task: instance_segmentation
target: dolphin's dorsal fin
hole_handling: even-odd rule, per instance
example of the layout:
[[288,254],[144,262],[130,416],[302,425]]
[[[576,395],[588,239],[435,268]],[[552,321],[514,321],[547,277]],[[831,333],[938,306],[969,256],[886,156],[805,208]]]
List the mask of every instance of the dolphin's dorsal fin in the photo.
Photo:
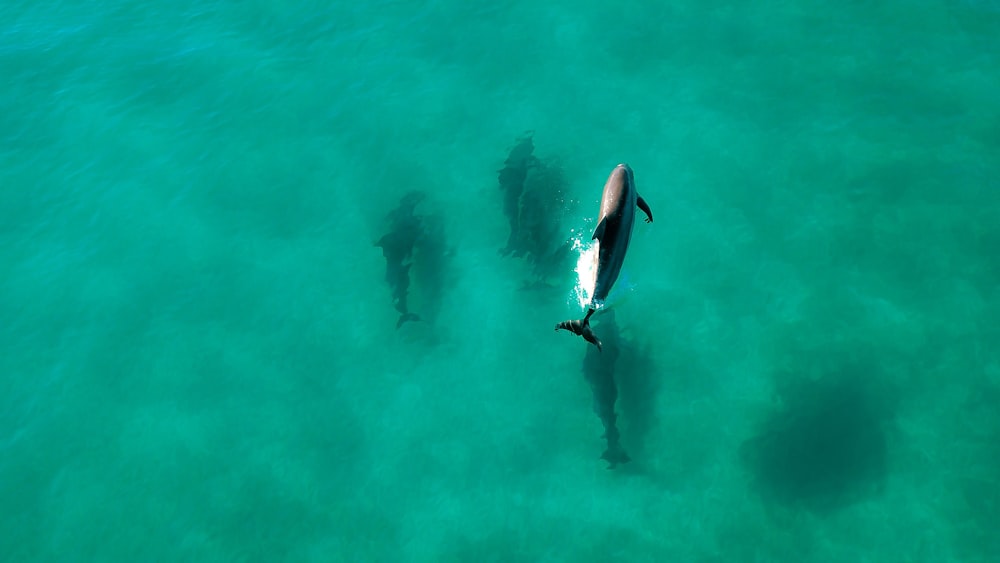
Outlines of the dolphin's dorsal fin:
[[597,239],[596,240],[600,241],[603,237],[605,233],[606,223],[606,218],[602,218],[595,230],[591,240]]

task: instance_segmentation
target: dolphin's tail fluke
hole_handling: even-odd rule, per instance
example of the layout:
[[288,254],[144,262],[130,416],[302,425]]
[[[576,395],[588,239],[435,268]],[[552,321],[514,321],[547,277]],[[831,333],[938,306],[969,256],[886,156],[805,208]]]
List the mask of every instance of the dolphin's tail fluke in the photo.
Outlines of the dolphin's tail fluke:
[[590,318],[596,310],[591,308],[582,320],[577,320],[563,321],[555,326],[555,330],[564,329],[583,337],[587,341],[593,344],[601,351],[603,346],[594,333],[590,325]]
[[608,469],[615,469],[617,465],[628,463],[631,459],[621,446],[621,445],[617,443],[609,446],[602,455],[601,458],[609,463]]
[[[600,458],[610,463],[608,469],[614,469],[618,466],[629,462],[631,459],[620,444],[620,434],[616,424],[617,416],[612,412],[601,415],[602,422],[606,430],[603,438],[605,438],[608,446]],[[611,407],[613,409],[613,402]]]
[[417,321],[421,320],[417,314],[413,313],[403,313],[397,322],[396,328],[399,329],[405,322],[410,321]]

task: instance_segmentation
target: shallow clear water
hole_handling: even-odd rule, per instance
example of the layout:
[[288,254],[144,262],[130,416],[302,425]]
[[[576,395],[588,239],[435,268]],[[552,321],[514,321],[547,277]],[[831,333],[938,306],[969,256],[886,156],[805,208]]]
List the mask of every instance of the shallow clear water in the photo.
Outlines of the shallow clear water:
[[[1000,560],[1000,329],[1000,4],[992,1],[679,3],[469,2],[15,2],[0,6],[0,468],[0,560],[9,561],[949,561]],[[604,446],[582,366],[594,361],[582,339],[551,328],[583,313],[572,263],[548,290],[521,291],[532,270],[526,260],[498,255],[509,233],[496,176],[516,138],[533,129],[536,153],[560,165],[570,190],[558,224],[570,238],[589,240],[604,179],[616,163],[629,162],[657,220],[637,225],[613,307],[622,342],[617,364],[619,427],[632,462],[609,472],[598,458]],[[411,307],[427,319],[398,328],[383,255],[372,243],[386,233],[386,215],[413,189],[429,194],[421,209],[437,220],[445,243],[411,270]],[[612,325],[599,317],[595,329],[606,339]]]

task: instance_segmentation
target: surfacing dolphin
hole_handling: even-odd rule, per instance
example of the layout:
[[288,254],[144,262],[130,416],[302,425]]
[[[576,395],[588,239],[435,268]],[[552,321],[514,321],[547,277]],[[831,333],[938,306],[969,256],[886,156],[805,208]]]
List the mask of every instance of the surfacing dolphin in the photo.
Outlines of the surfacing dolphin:
[[645,213],[647,224],[653,220],[650,208],[637,191],[632,170],[627,164],[618,164],[610,174],[604,187],[597,226],[592,238],[598,240],[599,251],[594,292],[585,317],[580,320],[565,321],[556,325],[555,330],[564,329],[581,336],[601,350],[603,346],[590,327],[590,318],[603,303],[620,274],[633,229],[637,207]]

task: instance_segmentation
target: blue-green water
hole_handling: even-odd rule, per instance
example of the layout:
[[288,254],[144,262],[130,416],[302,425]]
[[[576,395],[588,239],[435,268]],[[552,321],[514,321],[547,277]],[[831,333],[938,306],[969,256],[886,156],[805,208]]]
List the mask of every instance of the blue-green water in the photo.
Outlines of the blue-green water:
[[[997,561],[1000,556],[1000,5],[992,0],[707,3],[505,2],[13,2],[0,9],[0,561]],[[580,313],[570,271],[549,291],[519,291],[530,269],[525,260],[497,255],[509,232],[496,175],[518,135],[534,129],[537,152],[558,162],[572,191],[564,226],[590,235],[602,184],[615,163],[629,162],[657,221],[636,228],[615,313],[629,354],[618,362],[622,441],[634,461],[610,472],[600,460],[602,428],[581,370],[587,344],[551,327]],[[437,292],[413,279],[414,309],[434,310],[433,320],[396,327],[385,261],[373,242],[385,233],[385,215],[412,189],[429,193],[423,208],[441,220],[447,246]]]

